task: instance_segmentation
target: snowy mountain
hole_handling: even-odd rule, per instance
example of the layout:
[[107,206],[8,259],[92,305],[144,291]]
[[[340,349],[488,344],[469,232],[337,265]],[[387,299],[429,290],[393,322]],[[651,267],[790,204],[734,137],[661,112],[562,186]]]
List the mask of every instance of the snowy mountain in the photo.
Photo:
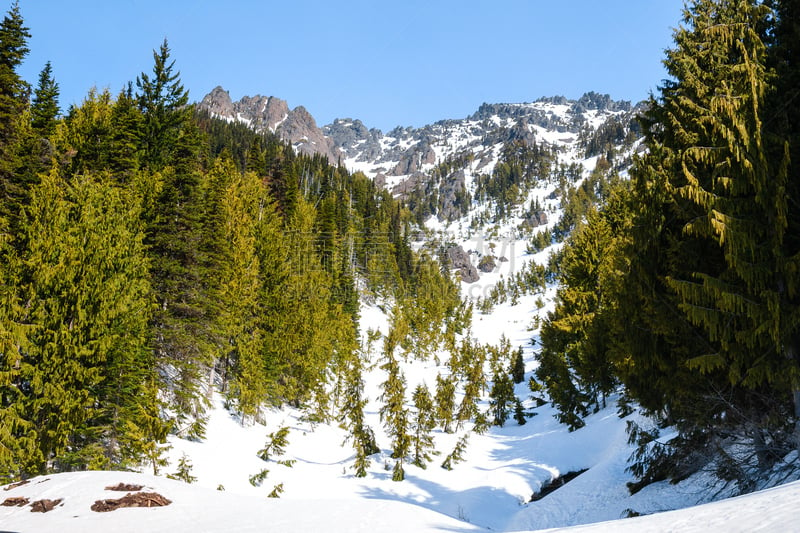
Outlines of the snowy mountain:
[[575,155],[584,149],[592,134],[608,121],[616,121],[628,129],[639,108],[626,101],[615,101],[609,96],[591,92],[574,101],[561,96],[539,99],[531,103],[505,104],[484,104],[467,118],[441,120],[421,128],[397,127],[386,133],[374,128],[369,128],[358,119],[337,119],[321,128],[302,105],[290,111],[286,102],[275,97],[246,96],[234,103],[223,88],[217,87],[200,102],[198,107],[218,117],[247,124],[257,130],[275,132],[302,153],[320,153],[334,162],[340,161],[351,171],[361,171],[400,197],[422,187],[428,194],[434,190],[443,198],[436,214],[440,220],[453,221],[461,215],[454,207],[456,191],[474,192],[476,177],[491,174],[505,147],[513,143],[545,146],[562,154]]

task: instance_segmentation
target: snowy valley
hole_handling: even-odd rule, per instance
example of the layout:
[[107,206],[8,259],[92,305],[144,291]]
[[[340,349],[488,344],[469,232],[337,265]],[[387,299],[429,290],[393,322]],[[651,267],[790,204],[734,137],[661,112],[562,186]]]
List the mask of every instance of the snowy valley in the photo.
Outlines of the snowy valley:
[[[521,349],[526,375],[512,390],[523,409],[523,425],[510,412],[504,425],[480,429],[470,421],[449,432],[433,430],[434,454],[425,468],[405,463],[405,480],[392,481],[391,438],[380,415],[382,387],[387,378],[381,347],[390,332],[394,301],[390,298],[361,298],[359,316],[364,369],[365,424],[373,429],[380,451],[370,456],[366,477],[355,477],[352,438],[336,419],[316,421],[307,410],[287,406],[263,409],[261,422],[243,421],[229,410],[220,391],[211,391],[206,434],[201,440],[169,436],[168,464],[157,478],[144,473],[84,472],[45,476],[0,493],[0,498],[62,499],[52,511],[38,515],[25,507],[0,507],[0,529],[11,531],[343,531],[533,531],[582,525],[574,531],[786,531],[794,529],[800,485],[790,484],[761,493],[693,508],[733,493],[702,472],[678,484],[655,482],[631,496],[626,484],[634,479],[625,469],[635,446],[628,442],[627,421],[634,420],[646,427],[648,421],[636,412],[620,417],[614,395],[575,432],[555,420],[553,407],[530,390],[529,381],[535,369],[540,323],[553,308],[556,286],[552,279],[539,288],[498,296],[498,286],[511,290],[513,277],[545,266],[562,244],[552,237],[540,249],[530,245],[536,235],[557,230],[563,214],[564,183],[556,175],[539,176],[519,189],[500,216],[494,197],[478,188],[503,160],[504,151],[515,143],[549,150],[571,187],[579,187],[601,163],[624,177],[640,142],[630,126],[636,107],[592,93],[575,102],[557,96],[528,104],[484,105],[467,119],[442,121],[423,128],[397,128],[385,134],[348,118],[318,129],[308,112],[291,110],[277,98],[253,97],[234,104],[223,90],[217,88],[201,105],[215,116],[279,133],[298,150],[326,154],[353,172],[361,172],[406,201],[432,200],[410,242],[414,250],[443,244],[464,250],[476,269],[485,256],[495,259],[469,283],[452,263],[451,274],[460,277],[461,297],[474,305],[469,324],[457,338],[495,347],[506,342],[513,353]],[[411,392],[422,383],[433,390],[439,376],[451,375],[450,352],[438,343],[433,353],[419,357],[410,349],[397,358],[406,383],[406,403],[412,409]],[[88,510],[94,501],[118,496],[102,488],[119,482],[135,483],[172,501],[167,507],[95,513]],[[258,453],[281,428],[289,428],[284,448],[264,461]],[[593,150],[588,147],[601,127],[620,124],[625,133]],[[462,456],[447,469],[440,466],[461,442],[466,443]],[[476,404],[482,413],[492,410],[487,387]],[[192,485],[162,477],[179,472],[194,479]],[[548,485],[571,473],[577,475],[551,493]],[[490,381],[492,369],[488,360],[483,370]],[[459,384],[457,400],[466,394]]]

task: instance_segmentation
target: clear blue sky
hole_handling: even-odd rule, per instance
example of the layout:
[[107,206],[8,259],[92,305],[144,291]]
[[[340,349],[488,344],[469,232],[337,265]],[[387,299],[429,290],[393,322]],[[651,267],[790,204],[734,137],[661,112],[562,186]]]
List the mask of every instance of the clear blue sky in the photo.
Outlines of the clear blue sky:
[[[91,87],[110,88],[114,93],[152,66],[152,52],[166,36],[191,100],[198,101],[218,84],[226,88],[235,101],[245,95],[272,95],[287,100],[290,107],[304,105],[322,126],[337,117],[359,118],[368,126],[388,130],[395,126],[419,126],[446,118],[462,118],[474,112],[482,102],[530,102],[542,96],[563,95],[573,99],[591,90],[634,102],[646,98],[666,75],[661,62],[664,49],[672,45],[672,30],[679,24],[683,0],[463,0],[322,0],[20,0],[20,9],[31,34],[30,51],[21,74],[34,85],[42,67],[49,59],[60,87],[62,108],[81,101]],[[13,0],[5,0],[0,5],[5,13]]]

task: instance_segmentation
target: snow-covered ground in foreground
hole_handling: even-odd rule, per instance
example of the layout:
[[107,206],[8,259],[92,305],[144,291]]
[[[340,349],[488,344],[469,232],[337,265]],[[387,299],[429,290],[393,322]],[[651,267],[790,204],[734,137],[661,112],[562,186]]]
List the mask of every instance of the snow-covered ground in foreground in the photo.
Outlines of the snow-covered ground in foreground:
[[[800,530],[796,522],[800,505],[800,485],[793,484],[750,496],[671,513],[659,513],[707,502],[715,491],[701,474],[676,485],[656,482],[631,497],[625,484],[633,479],[625,470],[631,451],[625,430],[627,420],[643,421],[635,414],[620,420],[612,397],[607,408],[588,416],[585,427],[572,433],[555,420],[551,405],[535,408],[525,382],[516,386],[516,394],[534,415],[521,427],[513,420],[482,435],[471,433],[464,460],[448,472],[439,466],[466,429],[453,434],[434,433],[438,452],[425,470],[406,463],[406,481],[391,482],[390,440],[384,432],[378,415],[380,386],[386,375],[379,369],[382,340],[373,348],[365,377],[366,421],[375,430],[381,453],[374,455],[366,478],[355,478],[352,469],[354,454],[345,432],[336,422],[311,424],[301,411],[288,408],[266,411],[264,424],[244,425],[224,407],[222,396],[213,396],[205,440],[197,442],[171,437],[170,464],[161,474],[176,472],[178,460],[184,455],[191,462],[195,485],[137,473],[93,472],[51,475],[5,492],[0,489],[0,503],[8,497],[63,499],[63,504],[47,514],[31,513],[29,507],[0,507],[0,531],[37,532],[209,531],[345,532],[360,531],[529,531],[579,525],[579,531],[785,531]],[[504,335],[514,348],[523,345],[528,377],[535,367],[531,325],[534,315],[542,316],[553,305],[551,287],[540,310],[539,295],[523,295],[517,304],[503,303],[486,316],[475,310],[471,334],[481,342],[496,344]],[[105,514],[88,510],[94,501],[124,496],[103,488],[120,482],[141,484],[173,501],[169,507],[150,509],[121,509]],[[446,373],[444,353],[440,360],[402,362],[409,393],[420,382],[433,388],[437,373]],[[257,455],[269,434],[284,426],[290,428],[286,453],[265,463]],[[375,304],[361,307],[362,328],[388,332],[387,307]],[[546,261],[546,253],[527,255],[523,241],[504,243],[509,260],[503,268],[522,268],[527,261]],[[530,502],[531,495],[556,476],[585,469],[584,473],[541,500]],[[482,275],[477,292],[484,292],[509,271]],[[264,469],[270,470],[262,484],[255,488],[248,479]],[[583,525],[624,518],[630,511],[650,516],[588,526]],[[279,499],[266,498],[276,485],[284,487]],[[291,467],[275,460],[293,460]]]
[[[342,533],[365,532],[373,533],[420,532],[470,532],[487,530],[416,505],[385,499],[317,499],[312,495],[305,499],[266,499],[256,496],[217,491],[149,475],[119,472],[82,472],[36,477],[27,485],[0,492],[0,502],[10,497],[25,497],[32,501],[43,499],[64,499],[61,504],[46,514],[30,512],[30,507],[0,507],[0,529],[9,532],[74,533],[208,532],[311,532]],[[596,532],[605,531],[642,533],[671,531],[715,533],[720,532],[786,532],[798,530],[797,515],[800,498],[800,481],[761,492],[678,511],[570,528],[573,532]],[[121,497],[125,492],[111,492],[104,488],[121,482],[144,485],[142,492],[157,492],[173,502],[168,506],[155,508],[128,508],[102,513],[91,511],[90,507],[97,500]]]

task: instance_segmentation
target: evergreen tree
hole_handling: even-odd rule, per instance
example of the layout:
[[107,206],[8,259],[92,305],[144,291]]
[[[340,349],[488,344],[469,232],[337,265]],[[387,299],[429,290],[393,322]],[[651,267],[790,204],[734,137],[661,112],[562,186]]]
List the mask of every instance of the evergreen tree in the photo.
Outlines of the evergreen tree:
[[211,181],[215,180],[213,174],[228,174],[227,178],[220,176],[215,179],[230,181],[219,206],[221,227],[216,230],[221,238],[217,271],[216,306],[219,311],[215,320],[221,340],[221,359],[225,361],[223,375],[226,379],[229,369],[232,375],[230,396],[235,400],[243,422],[248,417],[255,417],[267,396],[266,370],[263,357],[263,335],[261,329],[260,303],[261,285],[260,268],[256,246],[256,227],[260,201],[263,197],[260,183],[253,173],[239,174],[230,162],[218,161],[211,173]]
[[20,164],[19,156],[20,144],[24,140],[20,130],[26,118],[24,113],[28,103],[28,86],[20,77],[17,70],[29,51],[27,44],[30,35],[21,15],[18,2],[15,2],[0,23],[0,216],[4,217],[14,230],[20,213],[20,205],[25,202],[27,186],[16,172]]
[[56,119],[59,114],[59,87],[53,77],[51,63],[48,61],[40,74],[37,87],[35,88],[31,105],[31,125],[35,133],[41,137],[48,138],[55,133]]
[[368,401],[363,397],[364,385],[362,374],[362,360],[358,357],[353,357],[350,361],[344,378],[345,382],[340,421],[349,430],[356,456],[354,467],[356,477],[365,477],[370,464],[369,456],[379,452],[373,431],[364,421],[364,408]]
[[451,425],[455,414],[455,392],[456,388],[454,380],[450,377],[444,378],[439,374],[437,377],[435,397],[435,416],[445,433],[452,433]]
[[[108,185],[102,177],[90,176],[63,181],[55,170],[34,190],[29,218],[26,225],[22,291],[28,305],[26,320],[36,326],[23,366],[27,392],[24,402],[28,417],[39,428],[38,444],[43,461],[37,470],[121,467],[139,462],[145,442],[157,436],[144,431],[139,415],[142,410],[157,411],[158,406],[155,390],[147,386],[152,379],[153,363],[148,346],[148,323],[152,307],[148,266],[143,245],[137,201],[125,192]],[[149,426],[159,434],[157,423]]]
[[153,171],[161,170],[170,163],[171,157],[178,145],[178,140],[191,115],[191,109],[188,105],[188,92],[184,88],[180,79],[180,72],[174,72],[174,60],[170,60],[170,49],[165,38],[158,51],[153,51],[154,64],[151,76],[143,72],[136,79],[138,105],[144,117],[141,138],[144,163]]
[[514,383],[518,384],[524,382],[525,376],[525,366],[523,356],[523,350],[520,346],[515,354],[512,365],[510,371]]
[[494,374],[492,387],[490,391],[490,404],[494,419],[493,424],[499,426],[503,427],[509,414],[510,405],[513,404],[515,397],[514,393],[513,380],[504,372]]
[[379,400],[384,402],[380,409],[381,420],[385,424],[388,435],[392,438],[392,457],[397,459],[402,472],[402,463],[409,454],[411,443],[411,437],[409,433],[409,426],[408,413],[405,406],[405,400],[406,382],[398,363],[393,352],[385,352],[386,360],[382,368],[387,374],[387,380],[381,385],[383,392]]
[[431,433],[436,424],[433,401],[427,388],[423,383],[416,387],[412,397],[415,408],[415,414],[411,425],[412,437],[412,464],[422,468],[426,468],[426,463],[431,460],[430,452],[434,451],[434,442]]

